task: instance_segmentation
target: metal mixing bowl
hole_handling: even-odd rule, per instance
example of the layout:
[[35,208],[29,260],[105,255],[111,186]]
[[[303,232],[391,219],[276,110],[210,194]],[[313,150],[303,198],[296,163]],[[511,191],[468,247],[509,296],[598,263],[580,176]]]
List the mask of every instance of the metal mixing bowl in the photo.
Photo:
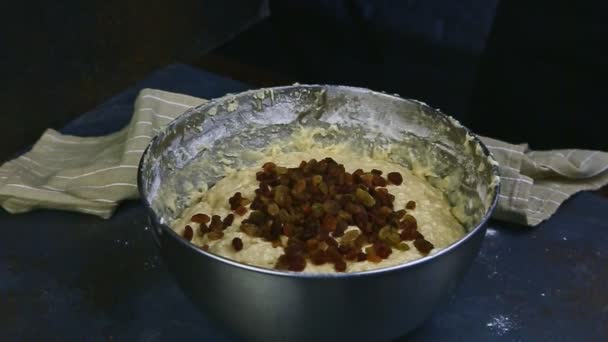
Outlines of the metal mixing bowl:
[[[457,122],[422,103],[365,89],[339,86],[295,85],[229,95],[188,111],[171,123],[152,140],[140,163],[138,179],[141,198],[149,210],[150,224],[164,260],[186,294],[206,313],[224,323],[226,327],[249,340],[272,341],[346,340],[351,341],[389,340],[404,335],[424,321],[457,284],[477,254],[485,234],[484,226],[495,206],[499,186],[497,166],[482,142]],[[340,134],[322,138],[328,143],[349,141],[354,148],[368,150],[392,144],[390,159],[407,167],[427,170],[426,179],[445,193],[456,214],[468,231],[464,237],[439,252],[403,265],[357,273],[337,274],[309,274],[285,272],[246,265],[203,251],[177,235],[169,226],[193,200],[192,193],[203,192],[223,176],[220,160],[236,168],[254,165],[256,160],[243,158],[242,151],[261,148],[278,139],[286,138],[298,126],[325,126],[338,125]]]

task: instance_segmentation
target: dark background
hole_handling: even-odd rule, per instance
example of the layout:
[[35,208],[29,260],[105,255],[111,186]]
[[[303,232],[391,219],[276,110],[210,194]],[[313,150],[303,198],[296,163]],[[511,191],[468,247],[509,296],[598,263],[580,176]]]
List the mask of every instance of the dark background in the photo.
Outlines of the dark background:
[[0,101],[3,105],[2,114],[0,160],[4,160],[34,141],[47,126],[57,128],[160,67],[175,62],[184,62],[260,86],[290,83],[335,83],[368,87],[422,100],[453,115],[477,132],[514,142],[528,142],[537,149],[574,147],[606,150],[608,140],[603,137],[605,112],[603,103],[608,73],[606,46],[608,26],[602,22],[608,3],[597,0],[586,0],[565,4],[550,1],[442,0],[373,1],[369,0],[252,1],[238,0],[189,0],[173,3],[136,1],[65,1],[58,3],[35,1],[20,5],[4,2],[0,11],[3,17],[0,38]]
[[35,141],[46,127],[61,128],[69,121],[130,86],[151,72],[173,62],[194,60],[230,39],[267,15],[268,7],[265,0],[209,0],[151,1],[137,0],[81,1],[77,0],[49,1],[36,0],[19,2],[0,1],[0,103],[2,103],[0,133],[0,162]]

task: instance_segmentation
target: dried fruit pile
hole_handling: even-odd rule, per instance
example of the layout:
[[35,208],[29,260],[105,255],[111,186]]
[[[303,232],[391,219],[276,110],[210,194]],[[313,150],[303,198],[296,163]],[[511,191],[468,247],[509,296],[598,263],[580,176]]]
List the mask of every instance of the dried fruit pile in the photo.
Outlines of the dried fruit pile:
[[[272,242],[275,247],[284,246],[284,254],[280,256],[275,268],[302,272],[308,262],[318,265],[332,263],[336,271],[346,271],[346,261],[355,262],[368,260],[376,263],[389,257],[394,249],[407,250],[411,247],[404,241],[412,241],[416,249],[423,254],[428,254],[434,247],[417,229],[417,221],[408,211],[415,210],[415,201],[409,201],[404,208],[394,208],[394,196],[388,192],[386,185],[401,185],[404,178],[397,172],[390,172],[384,178],[382,171],[374,169],[367,173],[360,169],[352,173],[346,172],[344,166],[329,158],[318,161],[314,159],[304,161],[296,168],[280,167],[268,161],[255,176],[260,185],[251,201],[238,192],[229,199],[230,208],[235,214],[243,216],[250,210],[249,216],[241,222],[240,230],[248,235]],[[223,231],[233,223],[234,214],[229,214],[223,219],[217,215],[196,214],[190,220],[200,225],[196,234],[207,235],[208,240],[216,240],[223,237]],[[242,239],[234,238],[231,244],[237,252],[243,248]],[[186,226],[184,237],[190,241],[194,233],[192,226]],[[287,244],[283,246],[281,236],[287,236]]]

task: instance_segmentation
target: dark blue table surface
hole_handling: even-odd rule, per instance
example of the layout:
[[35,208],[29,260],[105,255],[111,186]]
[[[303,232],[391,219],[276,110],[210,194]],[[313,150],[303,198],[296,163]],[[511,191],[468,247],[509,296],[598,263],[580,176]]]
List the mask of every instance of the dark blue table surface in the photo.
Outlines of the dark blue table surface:
[[[186,299],[162,263],[145,225],[144,209],[137,201],[123,203],[109,221],[74,213],[42,210],[22,215],[10,215],[0,210],[0,340],[39,340],[144,341],[189,340],[232,341],[236,339],[230,333],[215,326]],[[590,193],[581,193],[566,202],[550,220],[533,229],[492,221],[481,251],[456,293],[421,327],[402,340],[423,341],[568,341],[573,340],[608,341],[608,200]],[[112,132],[126,124],[130,118],[133,101],[139,89],[146,87],[156,88],[210,98],[247,89],[246,85],[182,65],[172,65],[156,73],[68,125],[62,132],[80,135],[96,135]]]

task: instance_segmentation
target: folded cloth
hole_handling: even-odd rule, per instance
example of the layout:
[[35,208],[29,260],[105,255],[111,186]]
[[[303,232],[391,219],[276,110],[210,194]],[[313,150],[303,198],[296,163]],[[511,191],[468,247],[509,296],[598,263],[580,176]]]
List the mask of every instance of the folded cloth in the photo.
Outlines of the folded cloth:
[[516,145],[485,137],[480,137],[491,152],[498,163],[501,177],[501,188],[496,209],[493,214],[493,218],[505,221],[513,222],[529,226],[534,226],[549,218],[565,200],[577,192],[587,190],[596,190],[608,184],[608,153],[604,152],[574,149],[543,151],[530,151],[526,143]]
[[96,215],[108,219],[122,200],[138,198],[137,181],[137,167],[142,154],[157,130],[188,109],[206,102],[206,100],[158,90],[144,89],[140,93],[135,102],[131,123],[116,133],[99,137],[80,137],[63,135],[52,129],[46,130],[30,151],[0,166],[0,205],[10,213],[22,213],[38,208],[61,209]]
[[[22,213],[38,208],[69,210],[110,218],[120,201],[138,197],[136,176],[139,160],[145,148],[157,130],[189,108],[205,103],[203,99],[152,89],[143,89],[136,99],[133,116],[129,125],[118,132],[102,137],[80,137],[63,135],[49,128],[30,151],[0,166],[0,205],[10,213]],[[497,209],[494,218],[530,226],[536,225],[550,217],[565,200],[578,191],[598,189],[608,183],[608,153],[598,151],[576,150],[530,151],[525,144],[515,145],[489,138],[481,137],[499,163],[502,182]]]

